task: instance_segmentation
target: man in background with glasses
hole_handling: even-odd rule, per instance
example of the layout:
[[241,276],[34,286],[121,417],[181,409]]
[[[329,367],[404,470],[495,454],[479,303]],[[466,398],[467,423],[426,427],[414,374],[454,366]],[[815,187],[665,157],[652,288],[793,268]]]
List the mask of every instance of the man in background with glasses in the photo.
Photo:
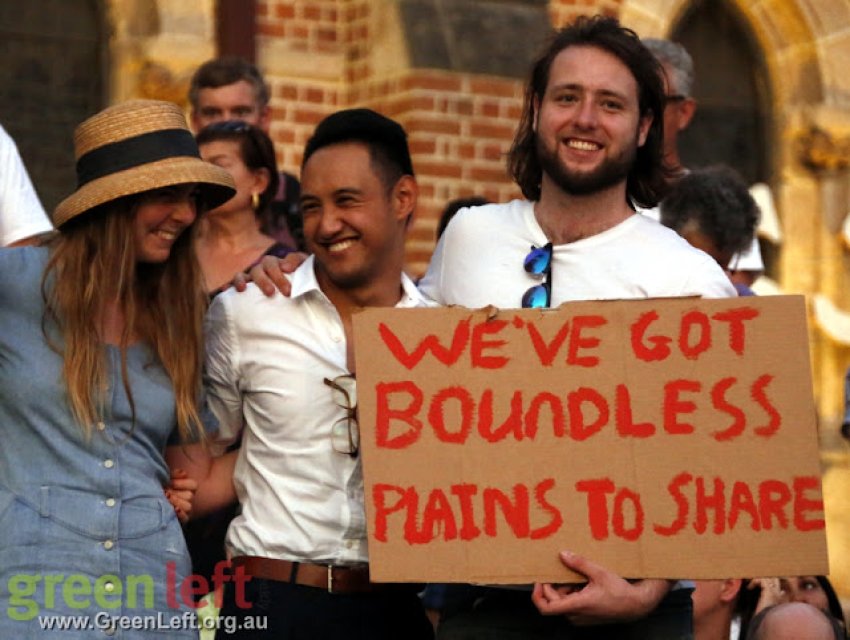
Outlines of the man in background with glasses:
[[[461,210],[446,229],[419,288],[429,297],[444,305],[516,307],[554,307],[572,300],[614,299],[683,296],[725,297],[737,295],[726,275],[711,257],[692,248],[673,231],[635,213],[635,205],[655,207],[669,177],[662,160],[665,96],[659,64],[634,33],[619,26],[613,18],[581,18],[557,34],[534,65],[526,91],[523,116],[509,155],[509,169],[527,199]],[[583,588],[537,585],[531,598],[527,592],[498,590],[442,623],[437,636],[444,639],[561,638],[628,638],[677,639],[690,637],[691,614],[690,589],[662,580],[626,581],[593,561],[565,552],[561,562],[589,579]]]
[[[207,385],[223,438],[234,438],[244,429],[243,443],[236,459],[233,485],[220,493],[237,493],[243,510],[228,527],[227,546],[234,567],[249,576],[242,603],[232,582],[226,586],[221,614],[245,621],[265,617],[269,623],[264,631],[241,631],[226,638],[303,638],[385,640],[433,638],[433,631],[420,603],[415,585],[372,584],[369,579],[362,470],[360,461],[351,333],[351,312],[360,307],[413,307],[426,305],[412,281],[403,273],[405,236],[416,205],[418,191],[404,130],[396,122],[364,108],[335,112],[320,123],[304,149],[301,200],[306,244],[312,255],[291,275],[292,296],[267,298],[254,287],[239,295],[231,290],[216,297],[207,316]],[[228,497],[197,494],[195,510],[202,513]]]
[[691,57],[683,46],[670,40],[651,38],[645,38],[641,41],[655,56],[662,66],[665,90],[663,116],[663,153],[664,163],[676,179],[688,172],[681,162],[678,146],[678,135],[689,126],[696,112],[697,103],[692,94],[694,79],[694,65]]
[[[665,84],[664,128],[663,154],[665,163],[675,180],[687,174],[689,169],[684,166],[680,158],[678,142],[679,134],[689,126],[697,110],[697,101],[693,96],[694,74],[693,60],[687,50],[680,44],[665,39],[645,38],[641,41],[655,56],[662,65]],[[759,245],[758,238],[754,236],[747,247],[733,256],[727,266],[736,284],[749,288],[764,271],[764,266]],[[656,220],[660,218],[659,208],[654,208],[640,211]]]

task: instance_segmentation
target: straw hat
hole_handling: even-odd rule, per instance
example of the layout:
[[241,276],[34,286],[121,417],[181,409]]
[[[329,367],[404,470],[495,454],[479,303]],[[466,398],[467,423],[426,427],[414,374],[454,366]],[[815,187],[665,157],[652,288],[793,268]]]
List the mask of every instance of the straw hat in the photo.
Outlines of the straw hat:
[[77,178],[77,190],[57,206],[53,216],[54,226],[59,227],[71,219],[97,206],[122,197],[168,186],[198,182],[202,199],[208,208],[213,208],[230,199],[235,194],[235,184],[227,171],[201,160],[197,145],[180,108],[173,103],[149,100],[135,100],[109,107],[81,123],[75,131],[75,151]]

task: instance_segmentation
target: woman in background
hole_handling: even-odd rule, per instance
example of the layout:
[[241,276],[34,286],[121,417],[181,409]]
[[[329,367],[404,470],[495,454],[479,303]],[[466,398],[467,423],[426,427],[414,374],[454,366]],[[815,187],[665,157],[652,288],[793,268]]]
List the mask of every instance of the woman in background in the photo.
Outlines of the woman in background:
[[235,275],[251,267],[266,255],[282,257],[291,252],[292,248],[278,242],[263,230],[270,218],[270,206],[278,189],[279,179],[273,144],[267,135],[258,127],[239,121],[224,121],[207,126],[198,133],[197,140],[202,158],[227,171],[234,179],[237,191],[232,198],[207,214],[201,228],[196,247],[208,293],[213,296],[228,286]]
[[751,619],[763,610],[774,605],[789,602],[803,602],[816,607],[835,620],[847,636],[847,626],[842,607],[836,592],[826,576],[793,576],[787,577],[761,578],[750,580],[738,599],[738,605],[741,621],[740,639],[746,636]]
[[[660,222],[674,230],[693,246],[713,257],[732,279],[728,266],[735,256],[746,250],[753,242],[760,217],[760,211],[741,176],[732,168],[723,164],[691,171],[677,180],[660,204]],[[740,296],[754,295],[753,291],[745,285],[733,282]]]

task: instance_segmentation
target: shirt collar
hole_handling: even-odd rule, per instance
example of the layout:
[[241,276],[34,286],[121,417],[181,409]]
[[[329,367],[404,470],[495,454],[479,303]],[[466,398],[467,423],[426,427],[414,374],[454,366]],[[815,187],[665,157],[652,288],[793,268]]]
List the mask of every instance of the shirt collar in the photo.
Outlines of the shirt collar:
[[309,292],[315,290],[324,296],[320,288],[315,275],[314,264],[314,257],[311,253],[307,258],[289,277],[291,284],[291,295],[292,299],[305,295]]
[[427,298],[421,293],[414,282],[406,273],[402,273],[402,287],[403,291],[401,299],[395,306],[399,308],[434,306],[434,304],[429,302]]
[[[315,263],[314,256],[310,255],[289,277],[291,284],[291,295],[293,299],[307,294],[313,290],[323,297],[326,297],[321,290],[315,274]],[[402,295],[395,307],[402,308],[429,306],[426,300],[410,277],[403,272],[401,277]]]

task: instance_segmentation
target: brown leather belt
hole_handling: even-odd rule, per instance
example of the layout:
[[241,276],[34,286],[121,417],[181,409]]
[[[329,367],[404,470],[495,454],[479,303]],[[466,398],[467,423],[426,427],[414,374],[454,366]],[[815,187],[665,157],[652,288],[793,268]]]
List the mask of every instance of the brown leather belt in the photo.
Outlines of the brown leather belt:
[[297,562],[254,556],[239,556],[232,559],[233,568],[242,567],[248,576],[306,586],[325,589],[330,593],[339,594],[368,593],[395,591],[407,591],[414,592],[420,590],[422,585],[417,584],[383,583],[370,583],[368,566],[339,566]]

